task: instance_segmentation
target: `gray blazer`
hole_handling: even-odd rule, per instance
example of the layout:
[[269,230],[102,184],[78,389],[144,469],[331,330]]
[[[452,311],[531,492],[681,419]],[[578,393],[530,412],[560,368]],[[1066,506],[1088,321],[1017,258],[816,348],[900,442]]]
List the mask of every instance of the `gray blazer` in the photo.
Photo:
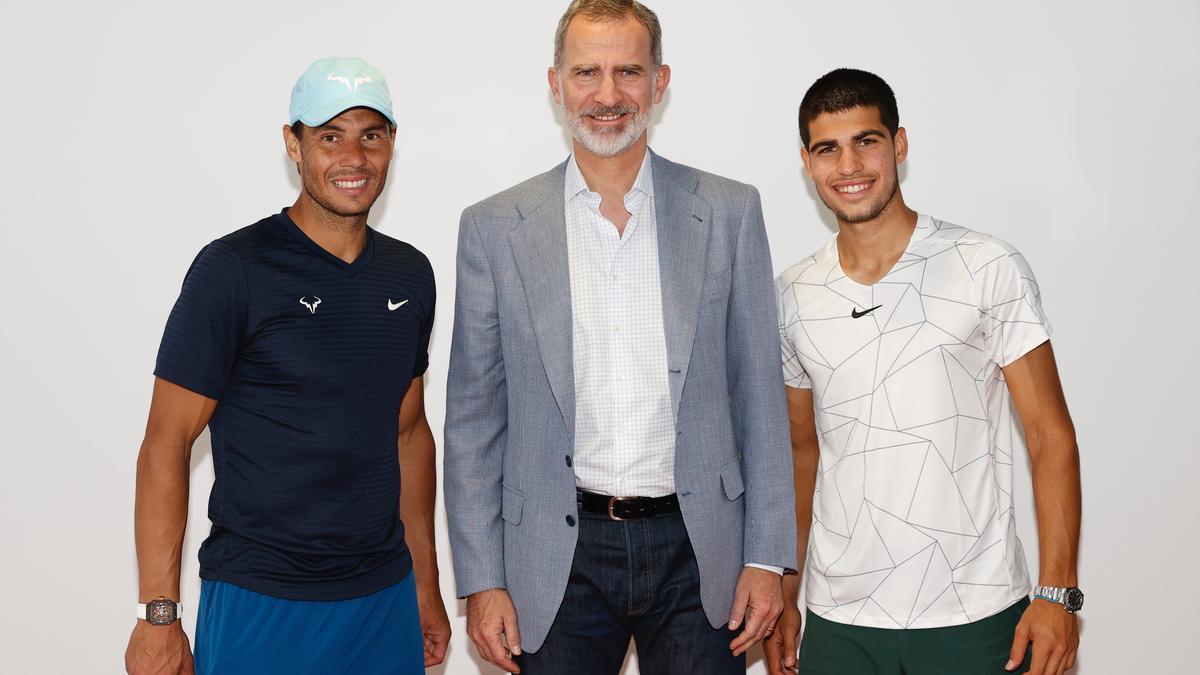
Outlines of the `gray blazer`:
[[[444,490],[459,598],[490,588],[506,588],[515,603],[523,650],[536,651],[543,643],[564,595],[577,537],[575,480],[569,459],[574,447],[575,398],[572,350],[572,316],[564,206],[565,163],[464,210],[460,224],[455,312],[446,409]],[[698,562],[704,611],[714,627],[727,622],[739,573],[747,561],[797,569],[794,500],[788,423],[781,367],[775,287],[759,197],[755,188],[652,156],[669,379],[677,432],[675,478],[681,509]]]

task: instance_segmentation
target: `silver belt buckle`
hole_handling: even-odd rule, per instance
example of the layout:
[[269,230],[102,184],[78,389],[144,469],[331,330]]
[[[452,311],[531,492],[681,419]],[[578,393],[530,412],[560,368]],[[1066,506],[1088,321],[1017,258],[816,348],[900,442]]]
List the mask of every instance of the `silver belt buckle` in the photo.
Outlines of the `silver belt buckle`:
[[629,519],[622,518],[615,515],[614,511],[614,507],[617,502],[633,501],[637,498],[633,497],[625,497],[611,496],[608,502],[607,510],[607,514],[610,520],[619,521],[624,521]]

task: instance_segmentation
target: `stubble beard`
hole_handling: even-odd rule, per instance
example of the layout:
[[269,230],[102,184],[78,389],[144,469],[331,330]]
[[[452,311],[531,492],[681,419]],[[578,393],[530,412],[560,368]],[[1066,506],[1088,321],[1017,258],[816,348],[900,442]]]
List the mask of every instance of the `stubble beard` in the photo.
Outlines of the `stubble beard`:
[[[311,183],[306,176],[303,182],[303,189],[311,201],[328,213],[339,218],[356,218],[368,216],[369,212],[381,194],[386,177],[385,173],[382,180],[377,183],[377,191],[365,205],[348,205],[349,208],[341,206],[335,201],[336,192],[327,196],[320,189],[326,185],[318,179],[312,179]],[[372,181],[380,177],[373,173],[370,177]],[[336,187],[328,186],[329,191],[336,191]]]
[[[650,117],[649,111],[644,111],[632,106],[623,105],[612,107],[594,107],[574,114],[564,107],[564,119],[573,139],[579,143],[590,152],[598,156],[607,158],[617,156],[632,147],[647,129]],[[632,119],[621,128],[606,129],[598,131],[588,127],[587,117],[633,113]]]
[[850,224],[854,224],[871,221],[877,218],[888,208],[897,192],[899,183],[898,172],[893,174],[892,187],[890,191],[886,196],[882,196],[870,204],[865,211],[857,214],[851,214],[841,209],[822,191],[817,190],[823,202],[830,211],[834,213],[838,220]]

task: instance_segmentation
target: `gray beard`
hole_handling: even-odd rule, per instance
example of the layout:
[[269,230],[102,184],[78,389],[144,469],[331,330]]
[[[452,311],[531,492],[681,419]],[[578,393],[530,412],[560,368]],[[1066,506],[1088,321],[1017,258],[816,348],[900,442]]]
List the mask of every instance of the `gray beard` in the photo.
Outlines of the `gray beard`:
[[596,132],[587,127],[584,114],[577,115],[564,110],[564,119],[573,139],[593,154],[602,157],[614,157],[629,149],[647,129],[650,116],[648,111],[637,111],[630,122],[621,130],[615,130],[608,132]]

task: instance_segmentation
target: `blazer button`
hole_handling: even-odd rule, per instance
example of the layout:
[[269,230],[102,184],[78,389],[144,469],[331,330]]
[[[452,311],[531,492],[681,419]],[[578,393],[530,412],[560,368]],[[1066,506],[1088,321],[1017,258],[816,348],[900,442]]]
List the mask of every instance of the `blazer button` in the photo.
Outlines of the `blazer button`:
[[575,518],[571,515],[566,515],[565,520],[568,526],[574,527],[576,522]]
[[565,462],[568,467],[572,467],[573,465],[573,461],[571,456],[567,455],[566,457],[565,455]]

